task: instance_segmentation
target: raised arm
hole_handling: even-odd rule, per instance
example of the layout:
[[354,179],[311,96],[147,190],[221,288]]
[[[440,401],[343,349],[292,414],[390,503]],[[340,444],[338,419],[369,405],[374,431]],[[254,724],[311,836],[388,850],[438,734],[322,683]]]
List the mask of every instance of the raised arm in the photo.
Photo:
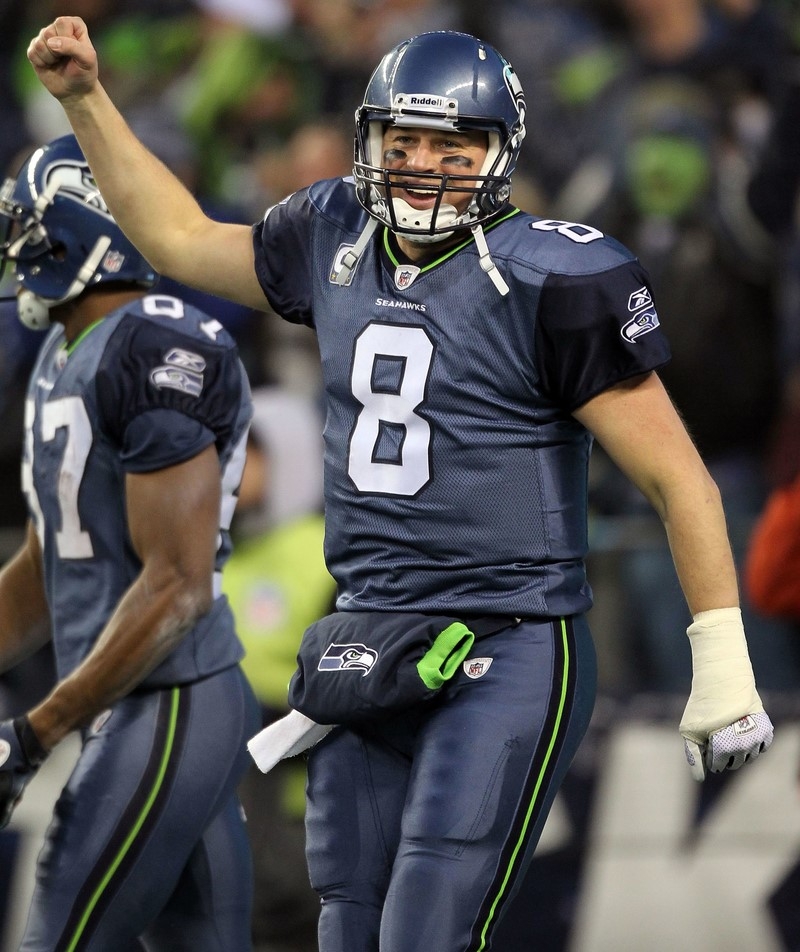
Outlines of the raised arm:
[[61,103],[108,206],[121,228],[157,271],[187,285],[262,311],[268,308],[255,274],[250,226],[216,222],[207,216],[183,184],[136,138],[99,81],[97,56],[84,21],[78,17],[59,17],[30,42],[27,56],[43,86]]

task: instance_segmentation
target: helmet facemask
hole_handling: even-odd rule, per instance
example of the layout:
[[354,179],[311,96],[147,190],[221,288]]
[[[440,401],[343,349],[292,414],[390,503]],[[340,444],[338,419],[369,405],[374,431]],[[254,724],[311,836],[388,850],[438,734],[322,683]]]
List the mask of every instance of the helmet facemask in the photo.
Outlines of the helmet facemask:
[[26,326],[42,330],[50,325],[50,308],[74,299],[89,287],[105,282],[135,283],[148,288],[155,283],[156,273],[125,237],[112,217],[95,184],[74,136],[63,136],[33,153],[16,178],[7,179],[0,190],[0,222],[5,224],[5,232],[0,249],[0,268],[11,262],[22,290],[17,297],[19,317]]
[[[508,149],[501,150],[499,133],[492,130],[487,131],[489,149],[479,173],[442,173],[387,169],[383,167],[383,140],[386,124],[378,119],[368,122],[368,131],[364,150],[365,162],[356,161],[355,168],[359,198],[372,214],[393,231],[417,243],[439,242],[458,229],[471,227],[490,218],[507,202],[511,191],[510,180],[500,171],[508,162]],[[393,187],[406,186],[415,180],[423,181],[427,190],[436,191],[436,201],[430,209],[416,210],[401,198],[396,197],[386,200]],[[462,212],[444,200],[445,193],[470,196],[470,201]],[[413,124],[397,122],[396,126]]]

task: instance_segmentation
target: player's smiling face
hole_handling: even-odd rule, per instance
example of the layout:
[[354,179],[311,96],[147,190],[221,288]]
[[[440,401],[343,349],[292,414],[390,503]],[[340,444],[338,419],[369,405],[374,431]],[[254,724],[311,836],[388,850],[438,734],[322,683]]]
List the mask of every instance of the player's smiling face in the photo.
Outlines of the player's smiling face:
[[[408,128],[388,126],[384,132],[382,153],[384,168],[398,174],[392,176],[392,197],[404,199],[413,209],[422,210],[432,208],[436,201],[441,181],[438,177],[425,178],[425,174],[467,176],[480,173],[488,151],[488,135],[478,130],[446,131],[415,127]],[[472,193],[448,189],[442,200],[463,212],[472,200]],[[466,180],[459,184],[474,186],[474,181]],[[418,173],[404,178],[403,172]]]

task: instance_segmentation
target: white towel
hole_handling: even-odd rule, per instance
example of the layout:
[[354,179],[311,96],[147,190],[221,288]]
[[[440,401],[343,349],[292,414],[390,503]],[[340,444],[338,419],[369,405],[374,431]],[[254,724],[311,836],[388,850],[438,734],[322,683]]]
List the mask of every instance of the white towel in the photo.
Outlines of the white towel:
[[265,774],[272,769],[279,760],[292,757],[315,745],[332,730],[334,725],[320,725],[298,711],[292,709],[288,714],[263,729],[248,742],[247,748],[259,769]]

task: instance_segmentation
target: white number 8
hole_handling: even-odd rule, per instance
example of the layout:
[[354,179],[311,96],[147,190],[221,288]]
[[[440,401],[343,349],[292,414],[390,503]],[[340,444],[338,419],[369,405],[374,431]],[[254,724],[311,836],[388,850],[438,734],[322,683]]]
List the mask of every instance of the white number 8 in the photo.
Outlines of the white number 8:
[[[415,411],[424,402],[433,355],[433,343],[422,327],[380,324],[374,323],[367,326],[356,341],[351,378],[352,392],[363,408],[359,414],[350,440],[348,474],[360,492],[408,496],[414,496],[430,480],[430,453],[431,433],[430,424]],[[375,458],[382,432],[382,423],[402,428],[403,433],[397,461],[380,461]],[[401,363],[397,370],[399,384],[397,388],[381,390],[376,387],[376,369],[380,359]]]

